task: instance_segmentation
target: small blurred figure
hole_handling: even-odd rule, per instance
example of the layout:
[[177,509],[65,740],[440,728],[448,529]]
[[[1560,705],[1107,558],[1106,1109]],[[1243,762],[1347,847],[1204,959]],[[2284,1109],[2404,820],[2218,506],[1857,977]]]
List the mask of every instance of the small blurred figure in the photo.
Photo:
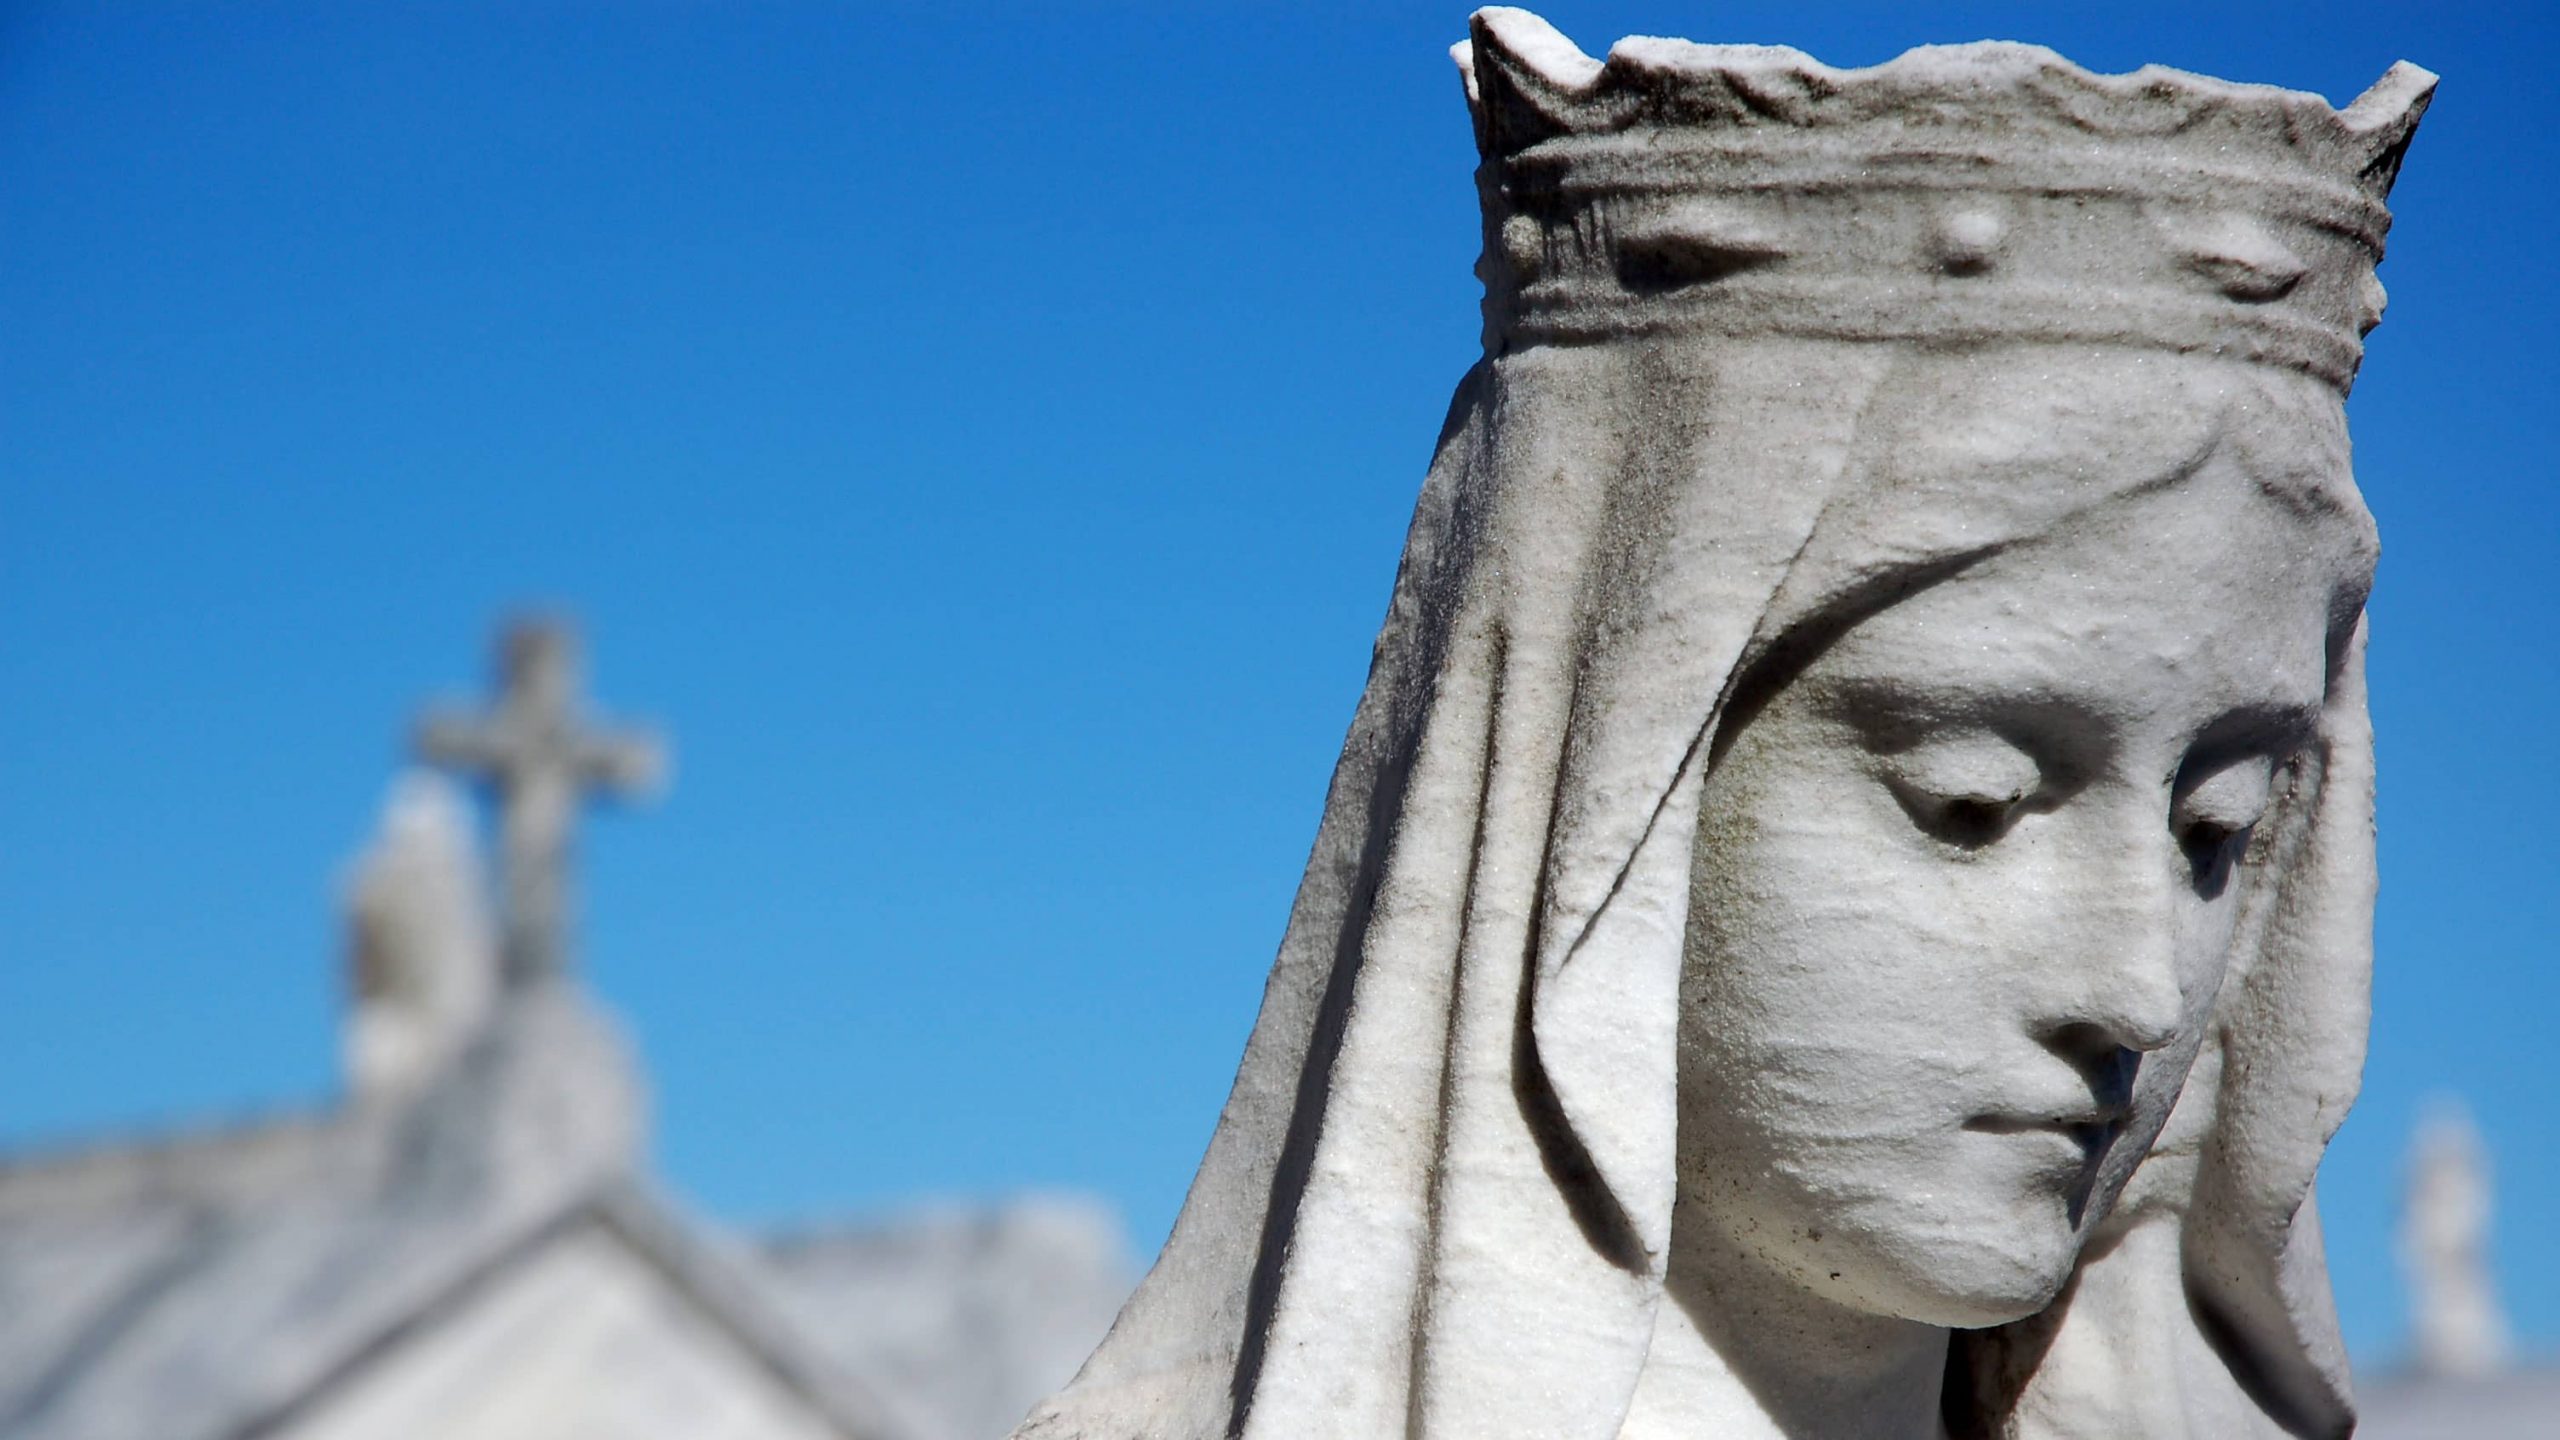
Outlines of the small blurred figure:
[[2487,1152],[2465,1106],[2449,1098],[2435,1102],[2413,1145],[2401,1241],[2401,1257],[2413,1300],[2413,1361],[2420,1373],[2445,1378],[2480,1378],[2504,1370],[2513,1359],[2510,1333],[2497,1296],[2489,1252],[2493,1197]]
[[2493,1197],[2487,1147],[2465,1106],[2449,1097],[2435,1102],[2421,1120],[2410,1149],[2399,1249],[2411,1305],[2409,1346],[2402,1365],[2359,1375],[2357,1440],[2548,1440],[2560,1409],[2560,1367],[2542,1355],[2517,1355],[2497,1294],[2490,1243]]
[[347,887],[347,964],[351,1009],[343,1042],[349,1090],[359,1105],[374,1106],[412,1096],[488,1018],[497,987],[497,946],[466,801],[451,782],[429,772],[411,771],[397,778],[384,807],[377,836],[356,863]]

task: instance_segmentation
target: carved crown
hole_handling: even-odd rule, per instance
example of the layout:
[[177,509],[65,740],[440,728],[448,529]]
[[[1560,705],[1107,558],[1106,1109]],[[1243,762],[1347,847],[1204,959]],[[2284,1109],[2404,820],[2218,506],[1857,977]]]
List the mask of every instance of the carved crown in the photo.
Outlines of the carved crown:
[[2385,299],[2374,273],[2390,218],[2384,202],[2437,77],[2403,61],[2342,112],[2312,94],[2216,80],[2154,66],[2124,75],[2092,74],[2043,47],[1993,42],[1916,49],[1871,69],[1832,69],[1793,49],[1627,37],[1598,62],[1525,10],[1483,9],[1457,48],[1482,158],[1488,348],[1682,331],[1959,345],[2005,340],[2133,344],[2293,366],[2347,389]]

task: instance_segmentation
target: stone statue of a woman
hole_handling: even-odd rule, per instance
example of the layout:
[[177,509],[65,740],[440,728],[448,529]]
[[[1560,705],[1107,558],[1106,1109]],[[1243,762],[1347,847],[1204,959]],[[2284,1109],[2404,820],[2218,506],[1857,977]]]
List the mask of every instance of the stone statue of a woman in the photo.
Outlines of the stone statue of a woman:
[[1237,1084],[1164,1254],[1088,1367],[1019,1432],[1037,1440],[1870,1436],[2344,1436],[2353,1422],[2310,1186],[2356,1087],[2366,1024],[2373,858],[2361,616],[2376,544],[2350,473],[2341,402],[2379,308],[2383,201],[2433,81],[2403,65],[2342,113],[2313,96],[2162,71],[2096,76],[2030,46],[1969,44],[1843,72],[1788,51],[1630,38],[1597,63],[1531,15],[1486,10],[1459,51],[1482,153],[1486,356],[1462,383],[1421,499],[1371,673]]

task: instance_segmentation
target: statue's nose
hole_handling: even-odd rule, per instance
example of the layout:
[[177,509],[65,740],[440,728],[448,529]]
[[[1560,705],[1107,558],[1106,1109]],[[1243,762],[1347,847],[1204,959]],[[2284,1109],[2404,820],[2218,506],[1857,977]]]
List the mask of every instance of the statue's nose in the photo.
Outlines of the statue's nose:
[[2138,1054],[2163,1048],[2179,1036],[2185,1009],[2179,981],[2183,859],[2161,818],[2142,814],[2132,824],[2095,827],[2081,838],[2069,863],[2076,874],[2059,899],[2069,907],[2062,944],[2050,959],[2061,970],[2050,993],[2053,1006],[2043,1025],[2049,1039],[2093,1063],[2120,1049]]
[[2147,936],[2089,960],[2092,970],[2083,999],[2066,1024],[2084,1028],[2131,1052],[2147,1052],[2163,1048],[2178,1037],[2182,1008],[2167,936]]

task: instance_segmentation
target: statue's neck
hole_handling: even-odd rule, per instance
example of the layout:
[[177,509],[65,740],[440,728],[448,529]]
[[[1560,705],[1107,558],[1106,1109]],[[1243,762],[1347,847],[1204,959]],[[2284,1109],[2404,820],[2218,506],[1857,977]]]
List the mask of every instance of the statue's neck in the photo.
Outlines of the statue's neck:
[[[1675,1243],[1652,1345],[1621,1440],[1944,1440],[1939,1401],[1950,1334],[1943,1328],[1850,1310],[1809,1294],[1792,1281],[1718,1238],[1715,1242]],[[1674,1226],[1693,1235],[1702,1227]]]

